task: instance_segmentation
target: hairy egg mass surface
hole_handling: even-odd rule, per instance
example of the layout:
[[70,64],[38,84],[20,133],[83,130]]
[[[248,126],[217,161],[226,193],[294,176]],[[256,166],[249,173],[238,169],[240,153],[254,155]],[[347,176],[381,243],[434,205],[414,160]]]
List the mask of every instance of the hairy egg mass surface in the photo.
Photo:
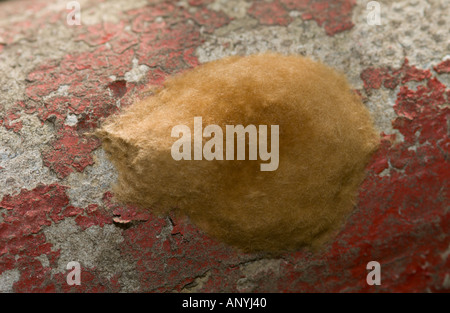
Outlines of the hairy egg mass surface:
[[[245,57],[235,56],[204,64],[168,79],[155,94],[132,105],[119,115],[110,117],[96,133],[119,173],[114,192],[120,201],[148,208],[159,214],[164,214],[171,210],[189,216],[190,220],[210,236],[247,252],[261,251],[276,253],[307,247],[317,248],[337,232],[355,205],[356,195],[370,157],[377,147],[379,138],[368,111],[351,89],[344,76],[329,67],[302,56],[271,54],[260,54]],[[177,139],[171,136],[172,127],[185,124],[194,132],[194,117],[202,117],[203,126],[214,124],[224,129],[223,146],[225,150],[225,125],[279,125],[279,165],[275,171],[260,171],[260,164],[268,161],[256,160],[173,160],[171,153],[172,146]],[[203,137],[203,144],[210,139]]]

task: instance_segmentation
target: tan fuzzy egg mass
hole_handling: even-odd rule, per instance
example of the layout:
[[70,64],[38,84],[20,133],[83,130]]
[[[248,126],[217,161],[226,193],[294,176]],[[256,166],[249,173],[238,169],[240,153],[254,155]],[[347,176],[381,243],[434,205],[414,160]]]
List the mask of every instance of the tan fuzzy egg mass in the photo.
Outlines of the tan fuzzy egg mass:
[[[118,181],[114,191],[120,201],[146,207],[161,215],[173,209],[189,216],[190,220],[212,237],[245,251],[260,251],[276,253],[307,247],[317,248],[337,232],[354,207],[358,188],[364,177],[366,165],[378,145],[379,138],[368,111],[354,93],[343,75],[322,64],[300,56],[286,56],[275,54],[261,54],[244,57],[235,56],[204,64],[167,80],[154,95],[135,103],[120,115],[109,118],[96,133],[119,173]],[[258,155],[257,160],[249,160],[249,135],[246,136],[246,160],[230,160],[225,158],[226,142],[226,125],[268,125],[268,151],[271,146],[271,125],[279,125],[279,164],[274,171],[261,171],[261,164],[270,163]],[[173,160],[172,147],[179,137],[172,137],[172,129],[178,125],[186,125],[192,132],[191,152],[194,153],[194,117],[202,117],[203,131],[207,125],[219,125],[223,131],[223,160],[193,160]],[[213,138],[202,136],[203,145]]]

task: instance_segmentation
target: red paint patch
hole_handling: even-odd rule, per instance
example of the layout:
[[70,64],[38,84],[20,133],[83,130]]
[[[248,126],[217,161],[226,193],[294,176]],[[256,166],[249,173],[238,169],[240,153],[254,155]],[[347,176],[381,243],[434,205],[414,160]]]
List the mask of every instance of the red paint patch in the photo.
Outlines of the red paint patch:
[[207,33],[211,33],[215,30],[227,24],[231,20],[228,16],[221,12],[213,11],[204,7],[198,9],[193,13],[188,12],[184,11],[184,17],[187,19],[191,19],[195,21],[195,23],[203,26],[203,32]]
[[8,211],[3,216],[3,222],[1,223],[0,238],[3,241],[1,246],[5,246],[5,241],[9,243],[7,252],[15,254],[23,250],[24,246],[20,244],[20,240],[27,238],[32,235],[36,234],[41,230],[43,226],[48,226],[52,224],[49,218],[55,208],[67,206],[69,201],[65,193],[65,187],[54,184],[47,186],[40,186],[30,191],[26,190],[22,190],[20,194],[16,196],[12,196],[6,195],[0,203],[0,207],[4,208]]
[[80,137],[72,127],[65,127],[58,132],[58,139],[51,144],[51,148],[43,152],[42,156],[45,165],[52,169],[60,178],[64,178],[75,170],[80,172],[83,171],[86,166],[93,164],[93,159],[90,153],[98,147],[99,147],[100,143],[97,138],[87,137]]
[[194,6],[204,6],[213,2],[213,0],[190,0],[188,1],[189,5]]
[[401,68],[397,69],[389,68],[368,68],[363,71],[360,76],[364,83],[364,89],[368,92],[372,89],[378,89],[384,86],[385,88],[394,89],[400,84],[404,84],[410,81],[415,81],[420,82],[431,77],[430,71],[424,70],[419,69],[414,66],[410,66],[408,59],[406,59]]
[[17,132],[22,129],[23,125],[21,121],[17,121],[20,117],[20,113],[18,112],[16,113],[10,113],[5,116],[1,121],[0,119],[0,125],[3,125],[6,129],[11,130],[15,132]]
[[285,26],[289,24],[292,20],[292,19],[289,15],[287,10],[278,2],[254,2],[248,10],[248,14],[258,19],[261,24],[268,25],[276,25]]
[[77,224],[84,230],[92,226],[98,226],[102,227],[108,224],[112,224],[113,221],[111,212],[109,212],[102,208],[97,205],[91,204],[84,210],[86,215],[78,215],[75,220]]
[[[76,217],[75,221],[84,229],[94,225],[101,226],[112,223],[112,212],[107,213],[103,207],[91,205],[85,209],[69,206],[69,199],[66,194],[66,187],[55,184],[50,185],[41,185],[32,190],[22,190],[19,194],[14,196],[6,195],[0,203],[0,207],[6,211],[1,213],[0,232],[0,275],[5,271],[15,269],[19,270],[20,276],[19,281],[14,284],[13,288],[14,292],[62,292],[76,291],[93,292],[118,292],[119,286],[116,275],[109,280],[102,278],[95,269],[82,268],[82,286],[69,286],[66,282],[66,273],[52,275],[52,268],[58,267],[59,252],[52,251],[52,244],[47,242],[45,236],[42,232],[43,229],[68,217]],[[48,258],[49,266],[45,267],[37,257]]]
[[354,25],[351,20],[353,7],[357,4],[355,0],[340,0],[336,1],[318,0],[275,0],[271,2],[255,1],[249,9],[248,13],[258,19],[260,23],[268,25],[279,25],[284,26],[289,24],[292,20],[288,12],[294,10],[300,11],[302,20],[315,20],[319,26],[323,26],[328,36],[330,36],[343,31],[351,29]]
[[446,73],[450,73],[450,59],[448,59],[440,63],[436,66],[434,68],[435,71],[440,74]]
[[[215,272],[217,276],[214,285],[210,282],[208,291],[236,291],[236,284],[231,282],[239,278],[238,270],[231,270],[232,265],[246,259],[245,255],[238,256],[236,252],[210,239],[190,225],[189,221],[176,219],[172,216],[171,220],[153,217],[147,221],[123,232],[125,240],[122,246],[122,253],[126,256],[131,257],[136,260],[140,280],[141,290],[158,292],[173,291],[179,291],[186,285],[192,282],[196,276],[202,276],[209,271]],[[222,283],[217,282],[218,277]],[[228,278],[230,282],[225,284]]]
[[356,0],[338,0],[334,1],[322,0],[302,0],[298,1],[294,0],[280,0],[288,9],[301,11],[301,18],[305,20],[315,20],[319,26],[323,26],[327,35],[331,36],[340,32],[351,29],[354,25],[351,19],[352,17],[352,12],[353,8],[356,4]]
[[106,192],[103,197],[103,201],[108,211],[113,213],[116,218],[121,221],[127,221],[131,222],[136,221],[147,221],[152,218],[151,213],[147,210],[131,206],[123,206],[118,204],[113,201],[113,194],[110,192]]
[[82,33],[78,36],[77,40],[82,40],[88,44],[92,46],[98,46],[103,44],[109,41],[123,31],[123,22],[118,24],[109,23],[105,23],[97,24],[92,26],[88,26],[86,31],[83,29]]
[[[381,88],[381,81],[386,88],[385,82],[395,76],[401,84],[414,80],[420,83],[416,90],[411,90],[406,86],[401,86],[394,109],[398,117],[392,124],[404,137],[404,142],[394,145],[388,136],[373,159],[370,174],[361,188],[359,209],[352,217],[328,253],[336,260],[338,252],[345,253],[346,264],[330,262],[338,265],[333,269],[341,275],[340,280],[330,285],[333,291],[344,290],[354,278],[358,283],[350,290],[363,291],[381,291],[414,292],[427,290],[443,290],[443,281],[449,261],[441,257],[450,245],[449,213],[445,209],[449,199],[445,191],[450,173],[447,159],[449,141],[447,127],[449,112],[448,106],[444,108],[446,87],[431,76],[430,72],[409,66],[407,60],[401,69],[367,69],[362,75],[366,88]],[[382,263],[382,286],[374,288],[365,284],[364,278],[367,272],[363,265],[372,259]],[[381,177],[376,175],[387,168],[386,161],[390,164],[389,175]],[[349,274],[341,268],[352,268]]]
[[35,257],[45,254],[52,266],[58,253],[51,251],[51,244],[46,243],[44,234],[40,232],[44,227],[51,225],[53,219],[63,218],[67,212],[63,209],[68,205],[69,201],[65,193],[65,187],[54,184],[47,186],[41,185],[32,190],[22,190],[21,193],[15,196],[6,195],[0,203],[0,207],[6,209],[6,212],[1,213],[2,219],[0,223],[0,274],[5,271],[17,268],[20,272],[20,280],[13,286],[16,292],[24,291],[45,292],[54,290],[53,284],[48,281],[51,276],[51,269],[43,267],[40,261],[36,260]]

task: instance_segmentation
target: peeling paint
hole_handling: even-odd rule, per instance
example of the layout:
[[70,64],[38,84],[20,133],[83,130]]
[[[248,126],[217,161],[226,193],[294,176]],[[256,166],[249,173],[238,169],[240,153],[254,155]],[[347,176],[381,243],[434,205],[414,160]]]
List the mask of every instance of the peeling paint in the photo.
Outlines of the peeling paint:
[[[400,292],[449,291],[450,233],[448,199],[449,107],[448,13],[449,1],[380,1],[382,26],[367,25],[367,1],[277,0],[262,1],[206,0],[148,2],[116,0],[105,2],[81,0],[83,24],[78,28],[65,25],[66,9],[55,1],[0,2],[0,127],[0,292],[116,292],[120,291],[277,292]],[[373,114],[382,140],[382,146],[371,162],[368,175],[361,189],[357,208],[335,240],[320,252],[301,251],[270,260],[264,255],[242,254],[211,239],[190,224],[189,220],[173,216],[157,217],[146,211],[116,203],[110,189],[117,175],[97,141],[88,134],[105,118],[127,106],[150,85],[160,85],[167,76],[227,55],[255,53],[268,50],[308,55],[344,72]],[[82,266],[82,286],[66,285],[65,262],[78,260]],[[366,263],[373,260],[381,262],[382,286],[366,286]]]

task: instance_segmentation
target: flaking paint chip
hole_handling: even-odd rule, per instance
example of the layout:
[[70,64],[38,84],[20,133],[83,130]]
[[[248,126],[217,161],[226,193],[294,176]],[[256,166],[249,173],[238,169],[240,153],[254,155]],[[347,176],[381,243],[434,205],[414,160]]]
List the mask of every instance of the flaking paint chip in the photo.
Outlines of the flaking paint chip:
[[121,217],[113,217],[113,221],[116,223],[123,224],[127,224],[131,222],[131,220],[122,219]]
[[[190,220],[209,235],[241,250],[248,252],[262,251],[272,253],[296,250],[303,247],[318,248],[338,231],[355,206],[357,192],[365,174],[365,168],[371,156],[378,146],[379,138],[368,111],[351,89],[344,76],[329,67],[302,56],[266,53],[244,57],[234,56],[204,64],[168,79],[154,95],[136,102],[119,115],[110,117],[96,133],[119,173],[114,192],[120,201],[145,207],[159,214],[166,214],[171,210],[189,216]],[[228,125],[254,125],[258,132],[261,125],[278,126],[278,137],[267,136],[266,149],[273,148],[273,140],[278,140],[278,163],[275,169],[265,171],[260,168],[266,161],[258,154],[251,156],[250,133],[246,134],[245,157],[239,159],[235,148],[232,159],[222,158],[174,158],[173,144],[180,139],[173,136],[173,128],[181,124],[194,133],[200,116],[203,136],[207,125],[214,125],[226,131]],[[194,138],[180,146],[179,151],[190,148],[190,153],[201,151],[214,136],[211,131],[208,136],[195,137],[201,142],[194,146]],[[215,148],[228,146],[224,133],[215,143]]]

